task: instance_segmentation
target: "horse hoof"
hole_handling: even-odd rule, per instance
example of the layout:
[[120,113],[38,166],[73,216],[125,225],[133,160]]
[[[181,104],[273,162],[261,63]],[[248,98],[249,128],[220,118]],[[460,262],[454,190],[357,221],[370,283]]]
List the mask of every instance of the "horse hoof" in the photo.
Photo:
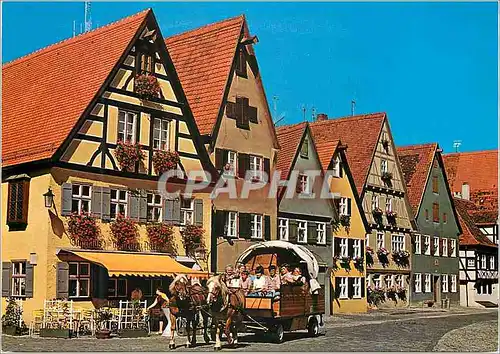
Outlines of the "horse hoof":
[[186,343],[185,346],[186,348],[190,348],[194,346],[193,345],[189,343]]
[[219,347],[214,347],[215,352],[216,351],[219,351],[223,348]]
[[210,342],[210,338],[209,337],[205,337],[204,340],[206,344],[209,344]]
[[175,345],[173,344],[169,344],[169,349],[175,349]]

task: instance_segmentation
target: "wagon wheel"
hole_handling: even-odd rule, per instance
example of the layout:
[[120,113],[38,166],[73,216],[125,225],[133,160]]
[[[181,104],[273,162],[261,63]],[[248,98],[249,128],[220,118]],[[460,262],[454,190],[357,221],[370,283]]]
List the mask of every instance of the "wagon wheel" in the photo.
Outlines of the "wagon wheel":
[[276,323],[276,324],[272,326],[271,330],[272,340],[276,343],[282,343],[284,339],[284,329],[282,324],[280,323]]
[[317,320],[316,317],[311,317],[308,324],[308,332],[310,336],[314,337],[319,336],[319,325]]
[[186,336],[187,334],[187,321],[186,319],[182,317],[178,317],[176,320],[176,330],[178,335],[181,336]]

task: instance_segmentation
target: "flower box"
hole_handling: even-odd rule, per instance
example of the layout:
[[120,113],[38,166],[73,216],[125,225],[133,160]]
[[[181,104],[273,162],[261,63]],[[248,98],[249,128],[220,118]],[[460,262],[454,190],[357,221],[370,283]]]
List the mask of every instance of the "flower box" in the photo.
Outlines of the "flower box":
[[163,223],[156,223],[147,225],[146,229],[149,240],[150,250],[175,254],[175,247],[173,239],[173,226],[169,224]]
[[117,218],[112,222],[110,226],[111,232],[113,236],[115,245],[119,250],[132,251],[137,251],[138,245],[139,233],[135,221],[127,217],[122,214],[118,214]]
[[364,268],[364,261],[363,257],[357,257],[353,259],[353,263],[355,268],[356,269],[360,272],[363,272]]
[[383,172],[381,176],[381,178],[382,180],[388,182],[386,181],[391,181],[393,177],[393,176],[391,172]]
[[158,98],[160,93],[161,89],[160,85],[157,79],[154,75],[146,74],[136,75],[134,82],[134,90],[141,98],[145,99]]
[[380,262],[384,267],[389,264],[389,257],[388,259],[389,252],[384,248],[379,248],[377,251],[377,255]]
[[99,226],[97,225],[96,218],[88,214],[82,214],[74,213],[69,216],[68,225],[68,233],[73,244],[79,247],[87,249],[102,249],[102,241],[100,238],[101,234]]
[[376,217],[378,216],[382,216],[383,214],[383,213],[382,209],[378,208],[376,208],[372,210],[372,214]]
[[351,269],[350,264],[351,258],[348,256],[344,256],[340,258],[340,263],[341,267],[348,271]]
[[201,226],[195,225],[187,225],[181,232],[182,242],[186,252],[186,256],[195,256],[195,253],[201,249],[205,249],[204,241],[203,238],[205,231]]

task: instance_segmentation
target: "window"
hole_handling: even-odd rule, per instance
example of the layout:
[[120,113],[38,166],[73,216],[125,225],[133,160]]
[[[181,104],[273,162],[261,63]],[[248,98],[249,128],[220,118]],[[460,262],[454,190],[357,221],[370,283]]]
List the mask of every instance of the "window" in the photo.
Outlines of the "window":
[[169,137],[169,129],[170,121],[165,119],[155,118],[154,117],[153,136],[153,148],[157,150],[163,150],[165,151],[170,150]]
[[110,211],[111,219],[115,219],[120,214],[124,215],[122,216],[127,216],[127,196],[128,192],[126,190],[112,189],[110,191],[110,200],[111,202],[110,207]]
[[416,293],[420,293],[422,290],[422,274],[418,273],[416,273],[415,276],[415,285],[414,283],[415,291]]
[[[26,261],[12,262],[12,296],[17,297],[22,297],[26,296]],[[7,281],[5,278],[3,281]]]
[[317,243],[320,244],[326,244],[326,223],[320,222],[318,222],[316,232],[317,230]]
[[135,113],[119,110],[118,133],[118,141],[129,141],[135,144],[135,133],[136,119],[137,115]]
[[303,157],[307,158],[308,156],[308,140],[309,139],[305,138],[302,144],[300,152],[301,157]]
[[119,297],[127,297],[128,293],[128,283],[126,278],[109,278],[108,281],[108,298]]
[[250,155],[250,164],[251,178],[254,180],[258,180],[258,181],[262,180],[263,165],[263,161],[262,157],[254,156]]
[[339,207],[339,214],[342,215],[350,216],[350,202],[351,204],[350,198],[342,197],[340,198]]
[[368,247],[370,244],[370,234],[367,233],[365,236],[365,245]]
[[427,235],[425,236],[424,237],[424,244],[423,242],[424,248],[424,254],[427,255],[431,255],[430,238],[431,237]]
[[447,213],[443,213],[443,223],[445,223],[446,225],[447,221]]
[[361,284],[362,278],[358,277],[354,277],[356,278],[353,278],[353,298],[361,298]]
[[428,221],[429,221],[429,214],[428,209],[425,209],[425,220]]
[[415,254],[421,254],[421,235],[415,235]]
[[225,226],[226,230],[226,236],[231,237],[236,237],[237,235],[237,212],[236,212],[231,211],[227,213],[226,225]]
[[434,237],[434,256],[438,256],[440,255],[439,252],[439,237]]
[[397,251],[401,251],[405,250],[405,248],[404,235],[392,235],[392,243],[391,241],[392,250],[393,252]]
[[357,239],[355,240],[353,240],[353,256],[354,258],[359,257],[361,257],[361,240]]
[[257,214],[253,214],[252,216],[251,223],[251,237],[254,238],[258,239],[262,239],[263,233],[262,228],[263,230],[262,219],[262,215]]
[[233,176],[236,175],[237,157],[237,153],[233,151],[227,151],[227,162],[225,167],[224,168],[224,174]]
[[402,288],[404,284],[403,283],[403,275],[395,275],[395,285],[398,287]]
[[302,175],[299,175],[299,187],[300,193],[305,194],[310,194],[310,185],[309,176],[300,174]]
[[448,291],[448,276],[447,274],[443,274],[441,277],[442,288],[442,292],[445,293],[449,292]]
[[424,288],[424,292],[428,293],[431,292],[431,274],[425,274],[425,281]]
[[22,181],[15,181],[9,182],[7,215],[7,223],[27,223],[28,206],[29,190],[29,181],[24,180]]
[[451,279],[451,292],[455,293],[456,291],[457,293],[457,276],[455,275],[450,275]]
[[192,225],[194,222],[194,199],[181,198],[181,208],[180,212],[181,220],[181,225]]
[[334,156],[332,160],[332,175],[335,177],[341,177],[341,166],[340,159],[338,156]]
[[378,209],[379,207],[379,197],[375,195],[372,195],[372,210]]
[[237,64],[236,69],[236,74],[237,76],[246,78],[247,77],[246,66],[246,57],[244,49],[240,48],[242,49],[239,49]]
[[284,218],[279,218],[278,221],[279,235],[279,239],[284,241],[288,241],[289,233],[289,220]]
[[386,288],[390,288],[394,286],[394,275],[385,275],[384,278],[385,286]]
[[439,192],[438,181],[438,176],[433,176],[432,181],[432,187],[433,193],[434,193],[438,194]]
[[151,193],[147,193],[147,220],[151,222],[161,222],[162,220],[162,198],[160,194]]
[[385,248],[384,232],[377,232],[377,249],[384,248]]
[[78,262],[69,262],[69,298],[81,298],[90,296],[90,263]]
[[467,267],[470,268],[474,268],[475,266],[475,260],[473,259],[468,259],[467,262]]
[[387,160],[383,159],[381,159],[381,173],[384,174],[382,173],[387,173],[388,171],[388,164]]
[[139,73],[142,74],[152,73],[153,71],[153,61],[151,56],[147,54],[143,53],[139,53],[138,56],[138,65]]
[[79,213],[88,213],[91,209],[90,210],[91,198],[91,186],[87,185],[82,185],[72,184],[72,212]]
[[372,276],[372,280],[373,282],[374,288],[381,288],[381,276],[378,274],[376,274]]
[[442,255],[443,257],[447,257],[448,255],[448,239],[446,238],[442,238],[441,243],[442,241]]
[[486,269],[487,262],[486,257],[487,256],[483,254],[482,256],[481,254],[481,269]]
[[297,242],[302,243],[307,243],[307,221],[298,221],[298,233]]
[[439,204],[437,203],[433,203],[433,222],[435,223],[439,223]]
[[490,269],[493,270],[495,269],[495,258],[494,256],[490,256]]
[[450,248],[451,246],[450,254],[451,252],[451,257],[456,257],[456,240],[453,239],[449,241],[451,241]]
[[346,277],[340,277],[340,281],[339,283],[340,289],[339,294],[339,298],[344,299],[348,298],[348,278]]
[[392,212],[392,199],[391,197],[387,197],[386,200],[386,204],[385,208],[386,212]]
[[346,238],[340,238],[340,257],[348,257],[348,239]]
[[366,287],[371,287],[372,283],[372,276],[369,274],[367,274],[366,277]]

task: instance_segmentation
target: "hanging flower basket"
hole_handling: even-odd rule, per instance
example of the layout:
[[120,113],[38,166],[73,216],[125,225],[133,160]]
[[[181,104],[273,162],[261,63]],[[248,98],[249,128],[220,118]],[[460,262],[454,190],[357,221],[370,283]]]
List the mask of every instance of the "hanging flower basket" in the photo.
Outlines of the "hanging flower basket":
[[82,214],[74,213],[69,216],[68,225],[68,233],[70,237],[71,242],[75,245],[82,248],[91,249],[102,249],[102,241],[100,237],[101,235],[99,226],[97,225],[96,218],[88,214]]
[[397,218],[397,213],[393,211],[387,211],[386,214],[387,219],[389,223],[393,225],[396,224]]
[[113,236],[116,247],[120,250],[129,251],[139,251],[139,246],[138,240],[139,238],[139,234],[136,223],[131,219],[126,217],[122,214],[118,214],[117,218],[112,222],[110,226],[111,232]]
[[359,272],[363,272],[364,268],[364,261],[363,257],[355,257],[353,260],[353,262],[355,269],[359,271]]
[[389,259],[388,257],[389,253],[386,249],[382,247],[377,250],[377,255],[380,262],[384,267],[388,265],[389,263]]
[[136,164],[144,160],[144,154],[141,147],[138,143],[132,143],[129,141],[119,141],[115,150],[115,155],[119,165],[122,171],[133,172],[135,168]]
[[149,224],[146,228],[147,233],[150,243],[150,249],[156,251],[169,253],[171,254],[175,254],[175,247],[173,239],[173,226],[169,224],[163,223],[156,223],[154,224]]
[[394,261],[396,264],[397,265],[401,267],[404,267],[409,265],[409,259],[410,253],[404,250],[402,251],[396,251],[392,253],[392,257]]
[[332,270],[335,271],[340,269],[339,265],[338,264],[339,260],[340,262],[340,257],[338,255],[334,255],[333,258],[333,263]]
[[392,180],[393,176],[391,172],[383,172],[381,178],[382,180],[386,182],[390,182]]
[[135,91],[141,98],[145,99],[158,98],[161,90],[160,85],[156,77],[152,75],[146,74],[136,75],[134,83],[135,83]]
[[342,226],[349,227],[350,225],[350,215],[340,215],[340,222]]
[[203,238],[205,230],[201,226],[193,225],[187,225],[181,232],[183,246],[184,246],[187,256],[195,256],[196,250],[205,250],[205,246]]
[[348,256],[344,256],[340,258],[340,266],[344,269],[348,271],[350,271],[351,268],[350,265],[351,258]]
[[157,175],[161,175],[166,172],[170,170],[175,170],[180,162],[179,154],[175,151],[169,151],[157,150],[153,156],[153,166],[155,171]]

